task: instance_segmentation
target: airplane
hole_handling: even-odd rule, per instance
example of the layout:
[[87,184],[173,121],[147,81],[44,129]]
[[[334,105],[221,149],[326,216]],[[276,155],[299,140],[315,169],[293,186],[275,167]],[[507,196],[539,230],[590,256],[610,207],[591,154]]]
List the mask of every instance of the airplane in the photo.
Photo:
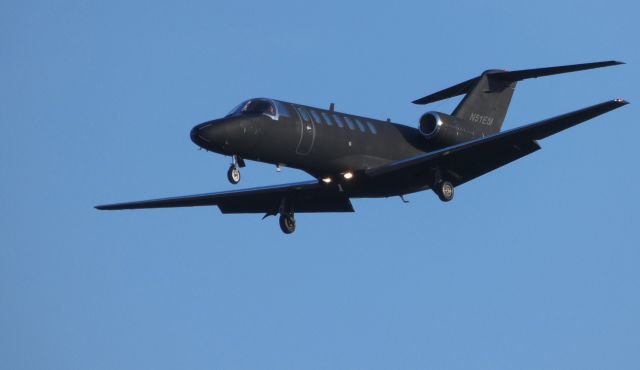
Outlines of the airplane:
[[501,129],[517,82],[526,79],[623,64],[617,60],[590,63],[511,71],[492,69],[463,82],[418,99],[412,103],[423,105],[466,94],[451,114],[432,111],[424,113],[419,119],[418,128],[336,111],[333,103],[326,109],[264,98],[251,99],[241,103],[226,116],[196,125],[190,132],[191,140],[202,149],[232,157],[232,162],[226,175],[232,184],[240,182],[240,168],[245,167],[245,160],[256,161],[299,169],[313,176],[314,180],[264,187],[95,206],[100,210],[113,210],[205,206],[217,206],[223,214],[254,213],[264,214],[264,218],[279,215],[279,226],[286,235],[296,230],[295,213],[330,212],[354,212],[350,198],[377,198],[399,196],[404,202],[404,195],[430,189],[445,203],[454,198],[454,188],[540,149],[538,141],[600,115],[628,104],[625,100],[615,99],[572,112],[505,131]]

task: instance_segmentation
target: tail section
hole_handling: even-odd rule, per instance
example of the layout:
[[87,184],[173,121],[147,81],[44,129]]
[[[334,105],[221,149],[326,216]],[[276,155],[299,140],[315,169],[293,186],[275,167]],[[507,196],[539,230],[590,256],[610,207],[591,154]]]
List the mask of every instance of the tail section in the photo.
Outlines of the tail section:
[[452,114],[453,116],[470,121],[476,124],[477,131],[484,135],[489,135],[500,131],[510,103],[517,82],[500,79],[493,77],[493,73],[504,72],[502,71],[487,71],[482,74],[460,103],[455,109]]
[[464,94],[467,94],[453,112],[452,116],[476,123],[477,133],[483,135],[489,135],[500,131],[506,115],[517,81],[533,78],[622,64],[624,63],[616,61],[606,61],[602,62],[523,70],[509,72],[501,70],[488,70],[481,75],[456,85],[419,99],[412,103],[419,104],[426,104]]

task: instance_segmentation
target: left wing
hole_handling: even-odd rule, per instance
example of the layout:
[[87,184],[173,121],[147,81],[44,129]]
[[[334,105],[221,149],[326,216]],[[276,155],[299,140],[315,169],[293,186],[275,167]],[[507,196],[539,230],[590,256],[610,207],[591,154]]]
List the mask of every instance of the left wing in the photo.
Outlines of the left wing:
[[221,192],[130,202],[95,206],[100,210],[115,210],[204,206],[217,205],[222,213],[257,213],[276,214],[284,202],[293,207],[296,212],[353,212],[354,210],[348,197],[337,191],[335,187],[328,187],[316,181],[305,182]]
[[430,168],[437,167],[444,171],[443,175],[456,186],[466,182],[534,152],[540,149],[537,141],[627,104],[623,99],[615,99],[576,111],[486,137],[448,147],[367,170],[366,174],[371,177],[406,175],[418,174],[423,173]]

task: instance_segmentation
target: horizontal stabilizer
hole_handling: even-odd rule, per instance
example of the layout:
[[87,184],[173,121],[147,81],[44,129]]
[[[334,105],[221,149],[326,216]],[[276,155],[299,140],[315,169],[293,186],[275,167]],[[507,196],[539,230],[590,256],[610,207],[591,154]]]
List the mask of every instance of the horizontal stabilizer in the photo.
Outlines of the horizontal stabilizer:
[[[493,70],[487,71],[482,75],[486,75],[492,79],[496,79],[508,82],[515,82],[527,79],[585,70],[623,64],[623,62],[615,61],[598,62],[570,65],[513,71]],[[429,95],[413,101],[413,103],[423,105],[464,94],[469,92],[481,78],[483,76],[479,76]]]
[[615,61],[605,61],[603,62],[589,63],[542,68],[512,71],[508,71],[491,73],[491,77],[513,82],[531,78],[535,78],[552,75],[573,72],[623,64],[623,62]]
[[461,83],[416,100],[412,102],[415,104],[423,105],[453,97],[467,93],[475,84],[479,79],[479,77],[476,77]]

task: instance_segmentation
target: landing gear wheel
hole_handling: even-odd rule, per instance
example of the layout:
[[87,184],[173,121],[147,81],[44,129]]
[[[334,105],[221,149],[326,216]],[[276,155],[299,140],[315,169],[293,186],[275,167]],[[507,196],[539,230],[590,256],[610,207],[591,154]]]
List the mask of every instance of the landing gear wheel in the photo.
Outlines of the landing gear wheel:
[[286,234],[290,234],[294,232],[296,227],[295,219],[293,215],[287,214],[283,214],[285,215],[280,215],[279,222],[281,230]]
[[436,192],[436,193],[441,201],[446,202],[450,201],[453,199],[454,195],[454,188],[453,184],[447,181],[443,181],[437,185]]
[[239,183],[241,178],[240,171],[237,166],[233,165],[228,169],[227,176],[230,183],[235,185]]

